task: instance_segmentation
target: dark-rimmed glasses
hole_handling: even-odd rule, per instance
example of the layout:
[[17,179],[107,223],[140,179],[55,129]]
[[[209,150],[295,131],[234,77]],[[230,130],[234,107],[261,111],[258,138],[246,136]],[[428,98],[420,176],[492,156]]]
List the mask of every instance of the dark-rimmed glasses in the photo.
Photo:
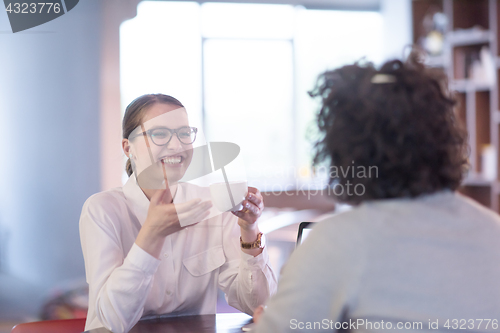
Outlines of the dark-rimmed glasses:
[[198,129],[195,127],[190,127],[187,126],[176,129],[171,129],[164,127],[156,128],[145,131],[138,134],[133,137],[140,136],[146,134],[150,137],[154,144],[158,146],[163,146],[168,144],[171,140],[174,133],[176,134],[179,141],[183,144],[192,144],[195,140]]

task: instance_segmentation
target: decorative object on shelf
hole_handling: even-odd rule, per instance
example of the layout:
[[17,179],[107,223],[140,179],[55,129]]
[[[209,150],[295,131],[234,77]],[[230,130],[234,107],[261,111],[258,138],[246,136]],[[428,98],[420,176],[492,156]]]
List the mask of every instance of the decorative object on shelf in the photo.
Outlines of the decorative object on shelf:
[[468,29],[458,29],[450,32],[448,37],[447,37],[452,45],[464,45],[475,44],[479,42],[483,42],[485,43],[489,41],[491,37],[491,33],[487,30],[485,30],[481,25],[477,25],[473,27]]
[[470,78],[475,84],[492,85],[495,83],[495,69],[494,60],[489,48],[487,46],[483,46],[481,49],[477,58],[473,60],[469,71],[470,73]]
[[482,168],[481,172],[482,176],[485,180],[494,181],[497,177],[497,154],[496,150],[494,146],[490,144],[482,145],[481,156],[481,162]]
[[422,22],[425,34],[421,41],[422,46],[430,55],[435,56],[439,55],[443,53],[444,45],[444,36],[448,22],[447,17],[440,11],[438,7],[431,6],[428,11]]

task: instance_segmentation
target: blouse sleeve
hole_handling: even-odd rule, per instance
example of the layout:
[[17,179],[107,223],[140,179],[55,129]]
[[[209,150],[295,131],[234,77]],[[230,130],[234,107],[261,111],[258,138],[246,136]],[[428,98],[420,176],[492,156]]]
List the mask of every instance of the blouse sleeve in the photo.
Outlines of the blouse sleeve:
[[229,213],[223,213],[223,246],[226,258],[226,261],[221,268],[219,276],[219,286],[226,295],[226,299],[228,304],[245,313],[252,315],[255,308],[266,303],[267,299],[276,292],[277,286],[277,281],[274,273],[269,263],[268,249],[264,247],[263,252],[255,257],[247,254],[242,251],[239,244],[240,234],[240,228],[237,222],[237,218]]
[[118,240],[120,216],[117,212],[115,215],[110,207],[117,206],[112,202],[107,202],[106,197],[93,196],[84,204],[80,220],[80,234],[86,273],[86,279],[89,286],[89,309],[86,330],[103,326],[116,333],[129,331],[139,320],[143,314],[146,297],[152,286],[153,276],[161,262],[143,250],[134,243],[125,258],[122,242]]

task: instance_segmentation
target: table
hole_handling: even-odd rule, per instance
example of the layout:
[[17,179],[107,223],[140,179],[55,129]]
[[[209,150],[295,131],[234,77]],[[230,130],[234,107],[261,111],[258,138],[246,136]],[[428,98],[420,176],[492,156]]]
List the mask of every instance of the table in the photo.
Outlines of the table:
[[[214,315],[201,315],[189,316],[171,317],[140,321],[131,329],[130,333],[158,333],[162,332],[171,333],[183,333],[187,332],[192,333],[242,333],[241,327],[246,324],[250,323],[252,317],[243,313],[223,313]],[[83,333],[109,333],[112,332],[104,328],[96,328]]]

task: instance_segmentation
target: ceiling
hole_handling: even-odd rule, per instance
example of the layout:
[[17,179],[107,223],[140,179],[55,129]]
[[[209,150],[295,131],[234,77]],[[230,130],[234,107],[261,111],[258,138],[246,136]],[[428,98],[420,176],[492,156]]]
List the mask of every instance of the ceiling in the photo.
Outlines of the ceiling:
[[[198,0],[198,2],[218,2],[257,3],[282,4],[301,5],[309,9],[326,9],[349,10],[359,10],[380,11],[380,2],[383,0]],[[184,0],[187,1],[194,1],[192,0]]]

